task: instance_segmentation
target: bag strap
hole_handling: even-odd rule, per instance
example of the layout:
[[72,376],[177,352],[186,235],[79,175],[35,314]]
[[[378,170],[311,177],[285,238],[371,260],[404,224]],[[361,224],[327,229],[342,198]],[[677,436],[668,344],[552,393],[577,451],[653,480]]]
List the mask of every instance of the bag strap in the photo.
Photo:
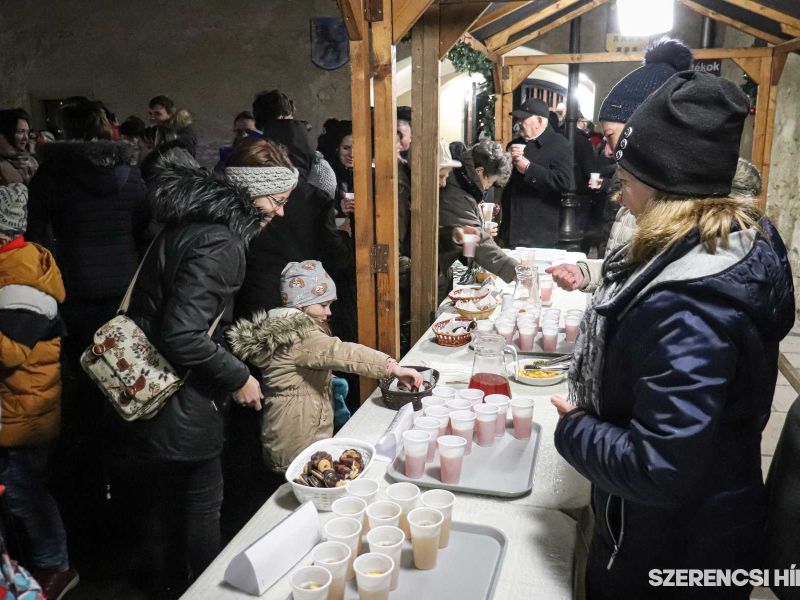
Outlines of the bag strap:
[[146,251],[139,264],[122,300],[117,312],[118,315],[124,315],[128,310],[134,287],[145,261],[156,241],[161,237],[161,233],[159,232],[150,243]]

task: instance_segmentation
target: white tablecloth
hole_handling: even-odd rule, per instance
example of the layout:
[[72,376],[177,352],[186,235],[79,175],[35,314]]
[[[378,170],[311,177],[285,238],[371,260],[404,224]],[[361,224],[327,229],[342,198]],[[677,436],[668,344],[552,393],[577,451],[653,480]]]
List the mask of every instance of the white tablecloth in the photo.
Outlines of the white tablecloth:
[[[574,517],[589,503],[589,483],[557,455],[553,443],[553,434],[558,418],[548,399],[552,394],[566,394],[566,383],[548,387],[533,387],[511,382],[512,394],[535,396],[534,421],[541,426],[542,431],[532,493],[522,498],[505,499],[459,493],[453,519],[490,525],[503,531],[508,539],[508,547],[495,596],[498,600],[573,598],[573,564],[578,534]],[[290,486],[286,484],[273,495],[188,590],[182,598],[218,600],[251,597],[222,582],[225,569],[233,557],[260,537],[298,506]],[[455,349],[437,346],[430,328],[402,361],[406,365],[432,364],[440,367],[451,378],[462,372],[468,377],[471,371],[473,353],[466,346]],[[338,434],[375,443],[384,432],[396,412],[383,407],[377,389]],[[580,292],[567,293],[554,289],[553,306],[564,309],[585,307],[586,296]],[[265,593],[261,598],[286,600],[290,595],[290,589],[285,577]],[[378,480],[383,488],[392,483],[385,474],[388,463],[374,462],[366,476]],[[569,252],[566,259],[572,263],[584,255]],[[465,383],[447,383],[455,387],[467,387]],[[329,513],[321,513],[323,519],[329,518]]]

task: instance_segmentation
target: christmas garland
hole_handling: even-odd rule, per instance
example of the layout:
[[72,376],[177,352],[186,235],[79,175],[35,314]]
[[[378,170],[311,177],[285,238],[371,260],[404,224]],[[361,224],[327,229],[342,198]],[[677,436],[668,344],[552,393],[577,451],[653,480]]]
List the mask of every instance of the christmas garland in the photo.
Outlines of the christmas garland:
[[480,86],[481,90],[477,96],[486,96],[487,102],[484,108],[478,115],[478,123],[482,130],[485,137],[494,139],[494,116],[495,94],[493,74],[493,63],[480,52],[463,42],[458,42],[448,53],[447,57],[451,62],[457,72],[472,74],[477,73],[484,77],[485,83]]

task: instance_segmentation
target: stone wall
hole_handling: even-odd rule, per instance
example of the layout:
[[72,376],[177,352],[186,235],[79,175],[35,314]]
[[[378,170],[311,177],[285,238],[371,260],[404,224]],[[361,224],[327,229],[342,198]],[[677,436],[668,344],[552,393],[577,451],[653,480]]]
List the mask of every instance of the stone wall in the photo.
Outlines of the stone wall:
[[0,106],[24,106],[37,115],[39,100],[83,94],[104,100],[121,120],[132,114],[146,119],[148,99],[158,94],[168,95],[193,114],[201,143],[201,158],[205,164],[214,164],[218,146],[229,142],[233,118],[238,111],[250,109],[253,93],[278,86],[296,99],[297,115],[313,124],[312,134],[318,135],[326,117],[350,118],[349,63],[334,71],[324,71],[310,61],[310,17],[338,15],[335,0],[239,0],[230,3],[217,0],[138,0],[134,2],[98,2],[90,0],[0,0],[3,28],[0,38]]

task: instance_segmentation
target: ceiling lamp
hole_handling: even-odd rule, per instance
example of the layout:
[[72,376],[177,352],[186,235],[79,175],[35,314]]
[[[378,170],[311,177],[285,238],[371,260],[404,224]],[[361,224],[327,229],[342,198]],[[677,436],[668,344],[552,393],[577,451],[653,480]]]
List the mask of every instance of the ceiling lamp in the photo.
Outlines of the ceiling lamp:
[[674,0],[617,0],[617,10],[621,35],[627,37],[647,37],[670,31],[673,27],[674,15]]

